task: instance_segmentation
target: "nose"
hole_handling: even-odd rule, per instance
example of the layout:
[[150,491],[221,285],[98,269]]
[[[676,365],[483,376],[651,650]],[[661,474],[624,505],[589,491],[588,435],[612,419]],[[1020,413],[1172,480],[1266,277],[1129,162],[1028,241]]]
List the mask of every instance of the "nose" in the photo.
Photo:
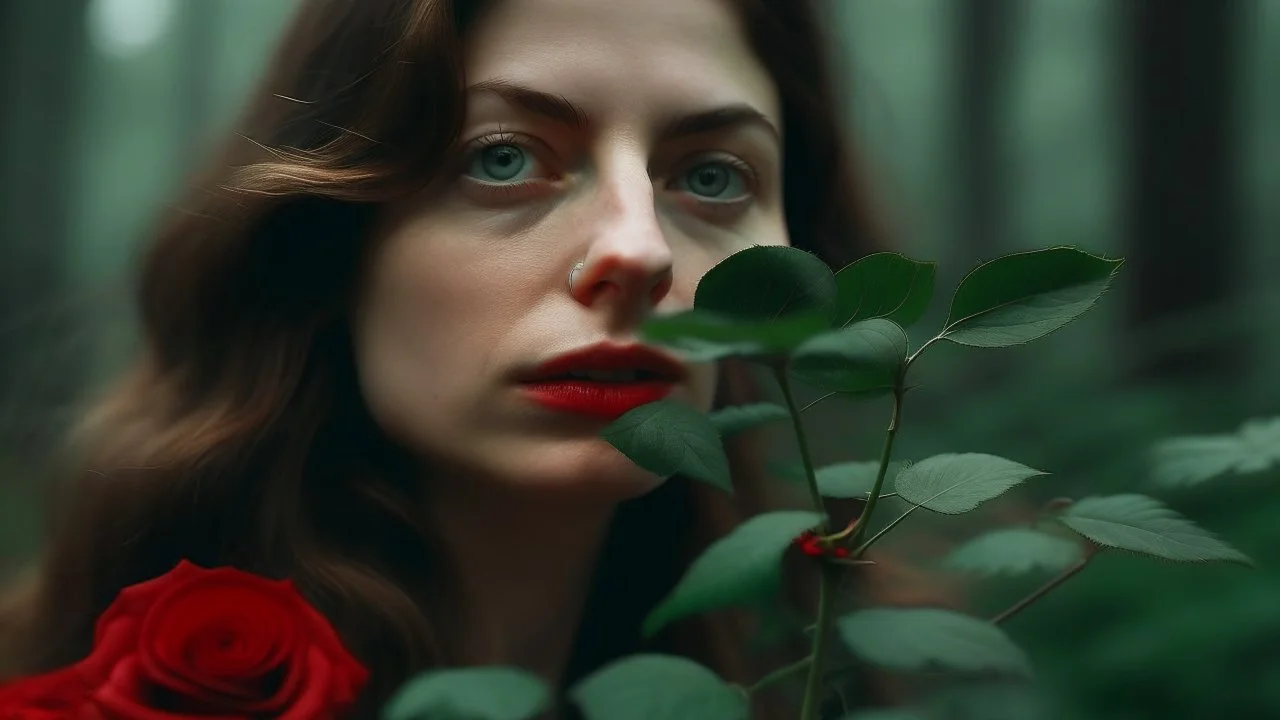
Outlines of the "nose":
[[606,305],[608,309],[629,320],[641,318],[667,295],[672,286],[673,254],[660,225],[654,201],[653,188],[646,169],[638,168],[636,172],[601,181],[590,200],[581,227],[587,239],[586,252],[581,269],[576,274],[572,292],[576,301],[588,306]]

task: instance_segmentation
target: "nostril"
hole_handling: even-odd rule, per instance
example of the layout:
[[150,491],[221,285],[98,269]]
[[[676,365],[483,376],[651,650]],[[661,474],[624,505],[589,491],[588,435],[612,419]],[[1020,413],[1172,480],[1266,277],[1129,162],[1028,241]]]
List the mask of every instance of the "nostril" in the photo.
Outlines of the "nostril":
[[670,292],[673,285],[673,277],[672,273],[668,272],[657,282],[656,282],[650,292],[650,301],[653,306],[657,306],[666,296]]

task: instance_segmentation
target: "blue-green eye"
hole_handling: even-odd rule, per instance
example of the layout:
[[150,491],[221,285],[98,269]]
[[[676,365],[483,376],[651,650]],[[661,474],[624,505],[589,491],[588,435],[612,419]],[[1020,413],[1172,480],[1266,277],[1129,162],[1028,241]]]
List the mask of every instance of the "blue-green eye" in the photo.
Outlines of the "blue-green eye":
[[490,145],[481,149],[474,155],[468,174],[478,180],[498,183],[521,179],[519,177],[531,164],[523,149],[513,144],[503,143]]
[[717,201],[728,201],[740,199],[749,193],[749,187],[743,172],[732,164],[722,161],[712,161],[697,165],[689,169],[678,183],[681,189],[708,200]]

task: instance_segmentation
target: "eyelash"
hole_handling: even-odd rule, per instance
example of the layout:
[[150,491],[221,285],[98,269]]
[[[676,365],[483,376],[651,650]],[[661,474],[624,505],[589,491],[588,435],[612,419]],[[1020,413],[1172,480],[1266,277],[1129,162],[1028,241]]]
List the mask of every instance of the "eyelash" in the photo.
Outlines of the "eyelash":
[[[711,200],[688,193],[683,193],[689,202],[705,214],[719,217],[736,215],[754,200],[759,190],[759,177],[753,166],[741,158],[725,153],[710,153],[695,157],[692,161],[685,162],[675,176],[676,180],[697,166],[714,162],[725,165],[742,174],[748,191],[743,197],[731,200]],[[477,138],[467,143],[462,149],[459,159],[459,174],[465,172],[466,166],[476,154],[490,147],[502,145],[514,145],[536,157],[535,146],[541,144],[533,138],[517,133],[499,130],[495,133]],[[474,189],[498,201],[516,200],[540,186],[545,188],[544,181],[560,179],[554,177],[528,180],[511,183],[490,183],[470,178],[464,178]]]

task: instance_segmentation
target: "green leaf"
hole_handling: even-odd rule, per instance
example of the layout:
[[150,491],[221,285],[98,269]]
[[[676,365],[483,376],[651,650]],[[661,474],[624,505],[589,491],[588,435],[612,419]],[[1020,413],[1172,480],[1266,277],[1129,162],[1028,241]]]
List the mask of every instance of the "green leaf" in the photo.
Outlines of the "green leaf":
[[538,716],[549,707],[550,694],[540,679],[522,670],[509,667],[476,667],[428,671],[410,680],[401,687],[383,709],[383,720],[436,720],[440,718],[456,718],[460,720],[525,720]]
[[1280,465],[1280,418],[1256,419],[1245,422],[1236,433],[1224,435],[1192,436],[1167,439],[1157,444],[1153,451],[1153,473],[1156,484],[1167,487],[1175,487],[1196,485],[1228,473],[1242,474],[1257,473]]
[[760,425],[788,419],[790,415],[787,409],[774,403],[763,402],[744,405],[726,407],[711,413],[709,418],[719,431],[723,438]]
[[907,328],[917,321],[926,310],[933,293],[936,263],[915,261],[896,253],[882,252],[866,256],[846,266],[834,275],[838,292],[834,322],[841,327],[861,320],[883,317]]
[[786,246],[756,246],[733,254],[710,269],[700,281],[695,293],[694,308],[737,319],[771,321],[797,314],[818,314],[829,324],[834,309],[837,295],[835,279],[825,262],[809,252]]
[[883,319],[871,319],[811,338],[794,350],[790,366],[791,374],[823,390],[845,392],[860,392],[893,388],[900,368],[907,354],[907,337],[902,328],[891,321]]
[[947,321],[939,337],[963,345],[993,348],[1022,344],[1039,338],[1066,325],[1089,309],[1108,287],[1123,261],[1104,259],[1068,246],[1011,254],[980,265],[963,279],[954,295]]
[[1101,546],[1143,554],[1178,562],[1207,562],[1222,561],[1253,565],[1247,556],[1152,498],[1137,493],[1084,498],[1065,508],[1058,516],[1058,520],[1075,532]]
[[953,551],[944,562],[945,567],[955,570],[982,575],[1020,574],[1036,570],[1061,571],[1083,558],[1083,551],[1079,543],[1065,538],[1026,528],[1007,528],[990,532],[970,540]]
[[731,492],[732,486],[728,463],[717,428],[707,416],[688,406],[674,401],[664,400],[647,404],[627,412],[602,430],[601,436],[640,467],[664,478],[680,473]]
[[959,514],[973,510],[982,503],[998,496],[1029,478],[1046,473],[994,455],[975,453],[937,455],[918,462],[903,470],[896,478],[895,487],[900,496],[907,501],[933,511],[946,514]]
[[926,716],[910,710],[895,708],[879,708],[875,709],[862,711],[844,716],[841,720],[925,720]]
[[687,658],[656,654],[637,654],[612,662],[581,681],[570,690],[570,697],[590,720],[747,720],[750,704],[744,692],[726,683],[711,670]]
[[[825,497],[841,499],[866,498],[872,490],[879,467],[878,461],[853,461],[833,464],[816,469],[815,473],[820,493]],[[902,462],[890,462],[886,475],[885,482],[881,489],[881,494],[893,492],[896,475],[907,465]],[[799,471],[803,480],[803,468]]]
[[856,656],[872,664],[901,671],[922,671],[938,669],[978,672],[994,671],[1030,677],[1031,667],[1026,655],[997,627],[990,622],[947,610],[930,608],[873,608],[848,614],[837,621],[841,639]]
[[747,357],[786,354],[807,340],[828,330],[829,323],[825,314],[817,312],[803,312],[772,320],[737,318],[705,310],[693,309],[669,315],[653,317],[642,324],[640,334],[644,341],[672,348],[690,362],[708,362],[729,356],[743,356]]
[[790,542],[804,531],[818,525],[820,518],[816,513],[805,511],[778,511],[755,516],[738,526],[730,533],[709,546],[690,566],[675,588],[646,618],[643,629],[645,635],[649,637],[669,623],[687,616],[715,609],[746,604],[767,598],[777,592],[780,582],[780,561]]
[[888,708],[878,708],[870,710],[858,712],[844,716],[841,720],[925,720],[925,716],[915,712],[906,709]]

